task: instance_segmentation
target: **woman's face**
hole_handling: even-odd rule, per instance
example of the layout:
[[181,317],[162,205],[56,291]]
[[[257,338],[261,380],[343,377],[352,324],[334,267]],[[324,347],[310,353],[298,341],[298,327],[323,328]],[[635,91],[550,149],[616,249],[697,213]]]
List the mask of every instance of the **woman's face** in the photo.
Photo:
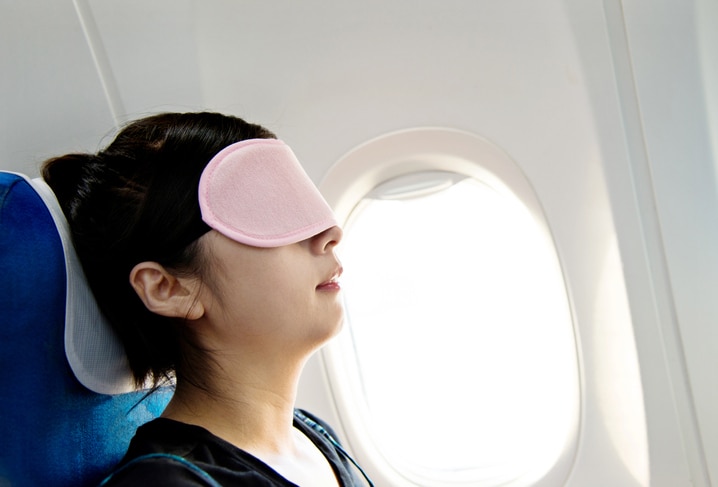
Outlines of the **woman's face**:
[[248,246],[230,239],[215,231],[211,231],[203,237],[203,248],[210,254],[210,264],[200,296],[205,308],[205,317],[215,330],[213,348],[234,347],[238,342],[244,345],[261,344],[268,346],[292,347],[303,345],[315,348],[337,333],[343,320],[343,310],[340,298],[340,286],[337,280],[343,270],[333,251],[343,235],[341,229],[335,226],[306,240],[294,244],[273,248],[263,248]]

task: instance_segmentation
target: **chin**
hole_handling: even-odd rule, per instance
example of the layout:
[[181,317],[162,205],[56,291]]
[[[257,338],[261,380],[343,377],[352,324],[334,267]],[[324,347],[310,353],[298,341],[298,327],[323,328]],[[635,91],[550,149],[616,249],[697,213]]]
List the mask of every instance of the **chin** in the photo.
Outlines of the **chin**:
[[320,347],[340,333],[344,325],[344,317],[343,313],[335,319],[325,321],[317,326],[318,333],[317,338],[320,342],[319,345]]
[[343,313],[342,313],[341,317],[337,320],[334,327],[334,331],[331,336],[330,338],[332,338],[337,335],[338,335],[341,330],[343,329],[344,325],[344,321],[345,321]]

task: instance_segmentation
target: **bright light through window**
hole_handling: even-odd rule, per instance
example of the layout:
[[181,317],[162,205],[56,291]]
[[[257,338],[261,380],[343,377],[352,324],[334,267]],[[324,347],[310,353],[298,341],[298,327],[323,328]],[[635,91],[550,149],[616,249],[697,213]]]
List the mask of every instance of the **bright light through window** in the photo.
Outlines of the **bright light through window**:
[[370,433],[380,453],[404,476],[422,485],[465,483],[472,485],[499,485],[519,478],[538,477],[551,468],[563,451],[575,427],[578,404],[577,363],[572,324],[564,284],[551,241],[520,200],[472,179],[446,173],[442,184],[390,184],[388,189],[377,188],[356,206],[347,223],[341,253],[345,271],[343,282],[349,331],[369,417]]

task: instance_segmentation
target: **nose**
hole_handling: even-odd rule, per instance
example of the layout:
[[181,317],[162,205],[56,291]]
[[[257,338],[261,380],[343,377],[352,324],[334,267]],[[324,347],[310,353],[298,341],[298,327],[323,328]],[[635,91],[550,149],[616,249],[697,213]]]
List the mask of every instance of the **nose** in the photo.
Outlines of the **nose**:
[[312,250],[316,253],[326,253],[332,251],[336,245],[340,242],[343,236],[343,232],[341,228],[335,225],[312,237],[311,242]]

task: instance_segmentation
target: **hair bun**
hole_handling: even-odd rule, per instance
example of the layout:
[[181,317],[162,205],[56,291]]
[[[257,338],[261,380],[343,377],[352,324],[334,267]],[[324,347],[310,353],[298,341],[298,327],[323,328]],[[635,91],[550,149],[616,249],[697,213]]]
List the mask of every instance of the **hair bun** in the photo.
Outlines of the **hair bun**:
[[76,199],[86,191],[89,183],[93,180],[91,166],[96,165],[97,157],[92,154],[74,153],[50,159],[43,164],[42,171],[42,176],[55,194],[66,217],[70,220],[76,203]]

